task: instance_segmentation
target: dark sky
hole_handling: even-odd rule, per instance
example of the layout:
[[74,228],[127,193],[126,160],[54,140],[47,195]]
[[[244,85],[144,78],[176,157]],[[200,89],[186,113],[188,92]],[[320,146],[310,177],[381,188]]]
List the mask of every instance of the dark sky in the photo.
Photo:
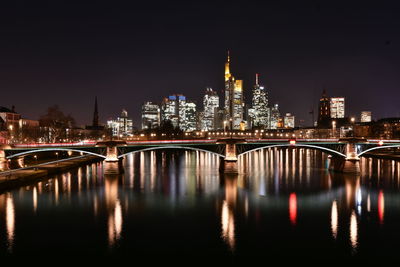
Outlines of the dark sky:
[[65,113],[71,113],[80,124],[90,124],[92,119],[94,96],[98,96],[101,121],[118,116],[125,107],[139,127],[141,103],[148,100],[160,102],[163,96],[174,93],[182,93],[193,99],[202,107],[201,99],[207,85],[222,93],[226,50],[231,50],[232,71],[237,79],[243,79],[246,92],[246,102],[250,103],[251,89],[254,83],[254,74],[258,72],[269,93],[271,102],[279,102],[282,113],[291,112],[299,119],[311,121],[308,112],[313,105],[316,109],[323,88],[332,96],[346,96],[346,115],[358,115],[361,110],[372,110],[374,118],[400,116],[400,7],[391,2],[377,1],[364,1],[354,4],[337,1],[262,1],[225,2],[189,1],[176,2],[166,0],[164,4],[153,1],[103,1],[86,2],[53,0],[48,2],[30,1],[14,1],[0,6],[0,106],[14,106],[26,118],[38,119],[50,105],[58,104]]

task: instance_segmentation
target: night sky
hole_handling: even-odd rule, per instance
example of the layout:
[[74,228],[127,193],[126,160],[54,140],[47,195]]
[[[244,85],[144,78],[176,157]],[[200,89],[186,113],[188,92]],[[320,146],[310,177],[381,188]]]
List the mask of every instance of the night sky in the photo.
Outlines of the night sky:
[[72,114],[80,125],[91,124],[95,94],[98,98],[100,117],[103,124],[109,118],[118,116],[124,107],[134,119],[135,126],[139,127],[141,104],[145,101],[161,101],[162,97],[175,93],[181,93],[194,100],[202,108],[202,97],[206,87],[211,87],[218,91],[221,97],[224,84],[224,65],[227,49],[231,51],[231,70],[236,78],[244,80],[246,102],[250,104],[255,72],[260,74],[261,83],[266,86],[272,103],[279,102],[282,114],[291,111],[298,118],[311,122],[310,108],[317,109],[319,97],[325,87],[329,96],[346,96],[346,115],[358,117],[361,110],[372,110],[374,118],[400,116],[400,7],[391,2],[375,1],[370,5],[365,1],[355,4],[337,1],[272,1],[254,2],[250,1],[217,3],[202,1],[167,1],[163,4],[153,1],[128,2],[112,1],[77,2],[52,0],[47,2],[31,1],[14,1],[0,6],[0,106],[15,107],[25,118],[38,119],[50,105],[58,104],[64,112]]

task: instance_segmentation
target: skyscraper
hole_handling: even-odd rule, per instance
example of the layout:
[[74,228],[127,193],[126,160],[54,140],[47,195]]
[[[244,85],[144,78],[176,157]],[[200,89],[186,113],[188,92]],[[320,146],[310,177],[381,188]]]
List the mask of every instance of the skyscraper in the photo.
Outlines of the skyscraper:
[[276,129],[278,128],[279,118],[280,118],[279,105],[277,104],[273,104],[275,105],[271,108],[270,121],[270,129]]
[[290,113],[286,113],[285,117],[284,118],[284,127],[287,128],[294,128],[295,126],[295,116]]
[[142,129],[150,129],[158,127],[160,124],[160,107],[158,104],[151,102],[145,102],[142,106]]
[[186,101],[183,107],[184,107],[184,112],[180,116],[179,125],[182,130],[186,132],[188,132],[195,131],[197,127],[196,105],[194,102],[190,101]]
[[256,75],[256,82],[253,91],[252,103],[252,107],[249,111],[249,116],[251,119],[251,126],[253,127],[257,127],[268,128],[271,126],[269,125],[270,119],[270,109],[268,106],[268,95],[264,88],[264,86],[260,86],[259,83],[259,77],[257,73]]
[[318,122],[318,126],[321,127],[327,127],[331,126],[329,124],[331,119],[331,115],[330,100],[326,95],[326,91],[324,90],[321,98],[320,99],[319,105]]
[[228,121],[230,129],[240,129],[240,125],[243,120],[244,111],[243,94],[243,80],[235,80],[234,76],[230,72],[230,56],[228,51],[227,61],[225,64],[225,100],[224,104],[225,112],[225,120]]
[[192,131],[196,130],[196,104],[191,101],[187,101],[184,95],[179,94],[177,95],[171,95],[163,100],[161,107],[161,117],[162,121],[171,120],[172,126],[181,128],[184,131]]
[[201,130],[205,130],[207,131],[212,130],[216,130],[216,125],[214,125],[215,123],[216,112],[218,112],[219,104],[219,97],[216,91],[215,91],[211,88],[207,88],[203,100],[204,111],[203,111],[201,123]]
[[133,132],[133,120],[128,117],[128,113],[124,108],[121,113],[121,115],[119,118],[118,116],[116,120],[111,120],[107,121],[107,125],[112,131],[112,135],[114,136],[123,137],[132,136]]
[[371,122],[372,120],[372,115],[371,111],[362,111],[361,114],[361,122]]
[[170,120],[174,127],[180,126],[179,125],[179,113],[178,104],[179,106],[178,100],[177,100],[179,96],[175,95],[171,95],[168,97],[163,99],[161,106],[161,121],[165,121]]
[[330,110],[331,118],[344,118],[345,116],[345,98],[343,97],[334,97],[330,98]]

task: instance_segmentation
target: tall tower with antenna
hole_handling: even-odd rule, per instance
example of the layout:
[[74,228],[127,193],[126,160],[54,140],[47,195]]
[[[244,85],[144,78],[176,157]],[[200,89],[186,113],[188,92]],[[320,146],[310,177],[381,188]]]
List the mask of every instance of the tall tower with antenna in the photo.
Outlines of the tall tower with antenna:
[[244,113],[243,88],[243,80],[235,80],[234,76],[231,74],[230,67],[230,54],[228,50],[227,60],[225,64],[225,99],[224,103],[225,115],[225,123],[224,129],[227,125],[229,129],[237,130],[240,129],[243,123]]

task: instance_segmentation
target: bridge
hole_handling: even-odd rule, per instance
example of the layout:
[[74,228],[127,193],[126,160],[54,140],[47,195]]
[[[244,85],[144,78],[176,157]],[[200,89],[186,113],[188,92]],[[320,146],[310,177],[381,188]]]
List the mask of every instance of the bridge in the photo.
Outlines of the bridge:
[[356,173],[360,172],[360,168],[359,164],[361,156],[370,151],[389,148],[396,148],[400,147],[400,140],[386,140],[351,138],[329,139],[274,139],[252,138],[222,138],[220,139],[204,139],[170,140],[134,141],[91,141],[72,143],[49,143],[17,144],[7,147],[0,150],[7,159],[22,157],[26,155],[48,151],[74,151],[93,155],[102,158],[107,162],[117,162],[127,155],[133,153],[163,149],[178,149],[200,151],[211,153],[217,155],[221,158],[221,162],[220,169],[225,173],[237,173],[238,169],[237,162],[240,155],[267,148],[279,147],[300,148],[306,148],[319,150],[331,155],[331,164],[330,168],[335,171],[351,173]]

